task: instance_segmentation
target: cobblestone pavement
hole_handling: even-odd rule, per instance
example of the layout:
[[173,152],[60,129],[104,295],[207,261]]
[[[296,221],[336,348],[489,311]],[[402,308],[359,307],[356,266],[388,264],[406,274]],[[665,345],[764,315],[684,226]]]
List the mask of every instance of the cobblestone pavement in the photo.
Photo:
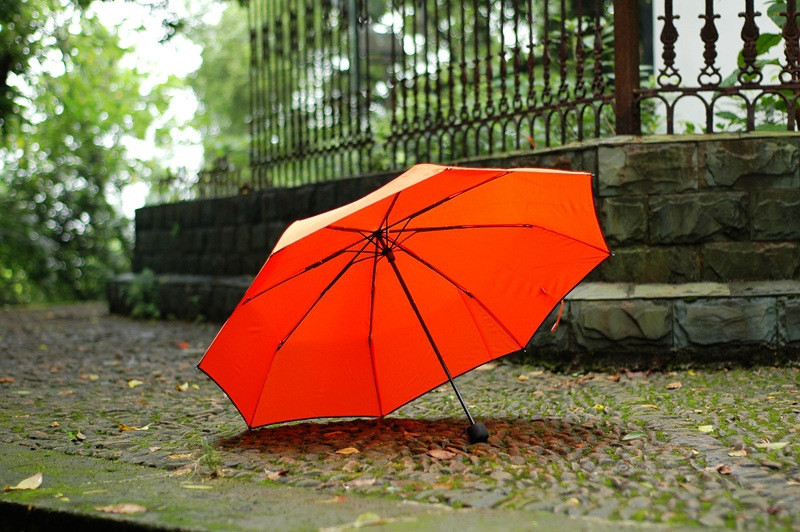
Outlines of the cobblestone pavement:
[[351,491],[449,505],[552,512],[617,520],[743,528],[800,530],[800,375],[797,367],[682,371],[667,373],[555,374],[533,367],[503,363],[486,365],[457,380],[476,418],[484,421],[492,434],[488,444],[466,445],[461,409],[449,387],[439,388],[381,420],[345,420],[288,424],[250,431],[224,393],[194,367],[219,327],[208,324],[136,321],[108,314],[101,303],[0,311],[0,442],[73,454],[92,456],[169,470],[175,476],[197,485],[219,475],[248,482],[314,488],[330,498]]

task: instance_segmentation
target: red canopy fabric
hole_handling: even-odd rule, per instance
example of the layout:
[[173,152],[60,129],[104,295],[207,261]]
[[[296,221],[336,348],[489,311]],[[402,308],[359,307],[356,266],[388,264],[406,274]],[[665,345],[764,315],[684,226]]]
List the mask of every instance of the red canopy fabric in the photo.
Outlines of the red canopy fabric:
[[[421,165],[414,167],[380,189],[346,206],[291,224],[198,365],[227,393],[250,427],[286,421],[320,417],[383,416],[448,380],[430,341],[434,342],[454,377],[488,361],[523,348],[552,308],[609,254],[595,212],[590,174],[542,169],[486,169]],[[399,279],[404,281],[430,334],[428,338]]]

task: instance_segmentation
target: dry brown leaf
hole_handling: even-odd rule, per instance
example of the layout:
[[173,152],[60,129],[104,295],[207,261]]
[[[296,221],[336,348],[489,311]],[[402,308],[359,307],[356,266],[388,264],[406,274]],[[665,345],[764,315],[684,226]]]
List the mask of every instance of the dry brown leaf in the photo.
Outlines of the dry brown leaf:
[[15,379],[13,377],[7,376],[2,376],[4,377],[0,377],[0,383],[15,383]]
[[717,472],[723,475],[730,475],[732,470],[731,470],[730,466],[723,464],[721,464],[715,468]]
[[321,504],[327,504],[344,502],[346,500],[346,496],[339,495],[330,499],[318,500],[317,502]]
[[346,447],[335,451],[336,454],[347,455],[355,454],[360,453],[358,449],[354,447]]
[[184,383],[180,385],[176,385],[175,388],[178,391],[184,392],[188,391],[189,387],[189,383],[187,382]]
[[608,381],[613,382],[617,382],[620,380],[621,376],[621,374],[616,374],[618,375],[608,376],[607,379]]
[[78,441],[83,441],[87,438],[86,437],[82,432],[78,431],[79,432],[75,433],[75,439]]
[[37,488],[42,485],[43,477],[41,471],[21,481],[15,486],[6,486],[4,491],[27,490],[32,490]]
[[666,388],[669,390],[678,389],[682,388],[682,383],[678,381],[675,382],[667,383]]
[[434,489],[438,489],[447,490],[452,489],[452,485],[451,484],[443,483],[436,483],[432,485],[433,490]]
[[742,457],[747,456],[747,451],[743,449],[739,450],[735,450],[728,453],[728,456],[735,457]]
[[442,449],[432,449],[428,451],[427,450],[427,454],[432,457],[439,460],[444,460],[451,459],[457,455],[452,452]]
[[132,379],[127,382],[128,387],[130,388],[134,388],[143,384],[144,384],[144,382],[140,380],[136,379]]
[[60,423],[56,421],[55,421],[50,424],[51,429],[52,428],[56,428],[60,427]]
[[367,478],[357,478],[346,483],[346,486],[352,488],[362,487],[366,487],[374,485],[376,481],[376,479],[372,477]]
[[120,431],[145,431],[149,430],[150,426],[150,424],[141,427],[129,426],[126,425],[122,423],[118,423],[118,427]]
[[148,509],[145,507],[137,504],[129,503],[120,503],[122,504],[111,505],[99,507],[95,507],[95,510],[106,513],[119,514],[132,514],[145,513]]
[[266,478],[275,481],[284,476],[288,473],[288,470],[282,470],[274,471],[266,469],[265,470]]
[[192,453],[185,453],[181,454],[176,454],[168,455],[167,458],[173,460],[189,459],[192,457]]

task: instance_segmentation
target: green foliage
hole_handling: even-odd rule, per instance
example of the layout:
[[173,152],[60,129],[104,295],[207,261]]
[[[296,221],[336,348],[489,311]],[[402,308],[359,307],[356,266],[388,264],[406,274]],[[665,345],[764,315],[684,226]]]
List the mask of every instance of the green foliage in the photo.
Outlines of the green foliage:
[[232,164],[238,168],[247,169],[249,137],[247,127],[247,118],[249,111],[249,36],[247,10],[236,2],[229,2],[218,24],[200,24],[187,31],[187,36],[202,47],[202,66],[188,79],[201,104],[192,125],[202,133],[205,163],[210,167],[216,158],[227,156]]
[[157,304],[158,291],[158,287],[154,272],[150,268],[145,268],[138,275],[134,281],[125,287],[125,300],[127,304],[131,309],[131,316],[138,319],[157,319],[161,317],[161,314]]
[[123,185],[148,176],[152,171],[152,163],[131,158],[124,145],[126,139],[143,137],[155,115],[163,111],[168,103],[161,86],[144,93],[139,70],[121,66],[126,50],[119,45],[117,36],[91,15],[81,10],[80,4],[30,0],[24,7],[38,14],[34,20],[46,20],[46,36],[37,36],[37,47],[27,50],[37,67],[28,71],[23,82],[18,81],[14,103],[18,108],[16,123],[7,122],[4,136],[0,141],[0,304],[94,298],[103,294],[105,281],[110,274],[127,269],[131,238],[129,224],[116,210],[112,200]]

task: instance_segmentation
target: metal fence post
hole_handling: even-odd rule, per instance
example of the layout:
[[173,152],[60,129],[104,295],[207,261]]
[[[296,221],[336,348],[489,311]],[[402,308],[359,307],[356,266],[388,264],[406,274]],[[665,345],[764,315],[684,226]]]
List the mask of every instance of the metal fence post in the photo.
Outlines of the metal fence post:
[[616,133],[622,135],[641,135],[641,121],[639,105],[634,91],[640,88],[639,67],[640,43],[640,13],[639,0],[614,0],[614,90],[616,125]]

